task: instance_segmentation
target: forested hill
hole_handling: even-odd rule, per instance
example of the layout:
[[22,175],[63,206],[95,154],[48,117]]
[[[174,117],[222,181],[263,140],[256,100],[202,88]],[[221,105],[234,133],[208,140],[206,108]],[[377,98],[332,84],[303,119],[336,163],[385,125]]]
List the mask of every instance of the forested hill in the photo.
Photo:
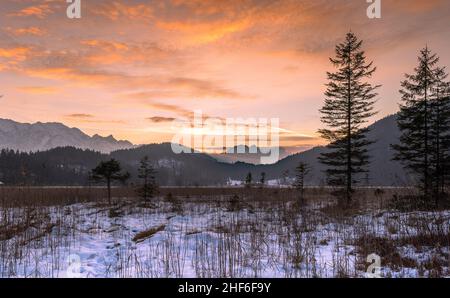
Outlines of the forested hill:
[[[281,179],[285,175],[293,177],[295,168],[300,160],[309,164],[312,170],[306,181],[308,185],[321,185],[325,183],[325,178],[323,174],[324,167],[319,164],[317,158],[327,147],[319,147],[287,157],[273,165],[253,165],[240,162],[233,164],[220,162],[206,154],[173,154],[170,143],[158,144],[146,145],[135,148],[114,151],[108,154],[68,147],[57,148],[46,151],[27,153],[21,153],[4,149],[0,152],[0,181],[7,185],[89,185],[89,171],[95,167],[100,161],[114,158],[120,161],[124,169],[130,172],[132,176],[130,183],[136,182],[137,170],[140,159],[147,155],[158,170],[157,179],[161,185],[205,185],[224,185],[230,180],[243,180],[250,171],[256,181],[261,173],[265,171],[267,180]],[[367,177],[361,177],[364,185],[374,185],[387,186],[404,185],[408,183],[407,175],[399,164],[391,160],[393,152],[389,145],[398,142],[399,133],[396,123],[396,115],[385,118],[370,126],[369,139],[376,140],[369,148],[372,158],[370,173]]]

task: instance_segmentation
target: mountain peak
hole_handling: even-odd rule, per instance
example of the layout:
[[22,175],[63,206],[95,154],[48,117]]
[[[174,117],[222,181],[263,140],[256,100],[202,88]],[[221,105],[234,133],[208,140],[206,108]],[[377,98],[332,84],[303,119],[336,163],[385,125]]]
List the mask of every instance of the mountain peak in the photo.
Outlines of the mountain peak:
[[71,128],[59,122],[48,122],[50,123],[37,122],[33,124],[16,122],[8,119],[0,119],[0,148],[7,148],[22,151],[43,151],[58,147],[64,147],[68,146],[83,149],[88,149],[105,153],[121,149],[125,149],[134,147],[134,145],[128,141],[117,141],[111,134],[107,137],[103,137],[97,134],[91,137],[77,128]]

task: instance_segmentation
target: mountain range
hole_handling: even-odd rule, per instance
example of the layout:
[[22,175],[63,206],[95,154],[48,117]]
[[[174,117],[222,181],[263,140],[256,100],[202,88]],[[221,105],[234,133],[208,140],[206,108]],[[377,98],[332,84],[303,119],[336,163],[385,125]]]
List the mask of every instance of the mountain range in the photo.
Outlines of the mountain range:
[[[61,123],[44,123],[38,122],[33,124],[16,122],[12,120],[0,118],[0,149],[6,148],[23,152],[30,152],[43,151],[59,147],[73,147],[81,149],[87,149],[104,153],[109,153],[116,150],[133,148],[137,147],[130,142],[125,140],[118,141],[111,135],[107,137],[103,137],[96,134],[91,137],[77,128],[71,128]],[[262,155],[257,147],[258,154],[247,154],[251,149],[247,146],[241,145],[234,148],[229,148],[221,154],[209,154],[219,161],[229,163],[234,163],[239,161],[252,164],[259,164]],[[289,151],[280,146],[280,160],[289,155]],[[242,151],[247,153],[237,153]],[[229,151],[234,152],[232,155]]]
[[90,136],[84,133],[79,128],[70,128],[60,123],[44,123],[38,122],[33,124],[16,122],[8,119],[0,119],[0,149],[7,148],[24,152],[28,152],[43,151],[59,147],[71,146],[76,148],[85,149],[89,149],[104,153],[108,153],[116,150],[130,148],[135,146],[128,141],[118,141],[111,135],[107,137],[103,137],[98,135]]
[[[157,177],[160,185],[224,185],[243,180],[250,171],[256,182],[262,173],[266,173],[266,178],[272,184],[289,184],[295,175],[295,168],[301,160],[310,166],[311,170],[306,179],[307,185],[325,185],[324,166],[318,162],[317,157],[328,148],[318,147],[286,157],[274,164],[258,165],[242,162],[233,163],[220,161],[206,153],[178,154],[173,153],[170,143],[135,146],[125,141],[117,141],[113,138],[89,137],[77,129],[65,127],[61,124],[36,124],[23,126],[3,120],[0,124],[0,147],[8,147],[12,144],[30,149],[37,148],[44,150],[52,146],[59,145],[58,148],[11,157],[6,154],[0,155],[0,179],[7,184],[20,184],[24,165],[30,168],[31,176],[27,183],[47,185],[84,185],[88,183],[88,173],[99,161],[114,158],[120,161],[126,171],[130,172],[133,177],[131,181],[135,183],[140,159],[147,155],[152,161],[158,172]],[[412,179],[398,162],[392,160],[393,152],[390,145],[398,142],[400,133],[396,124],[396,115],[391,115],[369,126],[368,139],[375,141],[368,149],[372,157],[368,175],[360,177],[363,185],[387,186],[398,186],[411,184]],[[103,153],[75,148],[89,148]],[[113,150],[115,146],[124,148]],[[13,133],[20,132],[19,136]]]

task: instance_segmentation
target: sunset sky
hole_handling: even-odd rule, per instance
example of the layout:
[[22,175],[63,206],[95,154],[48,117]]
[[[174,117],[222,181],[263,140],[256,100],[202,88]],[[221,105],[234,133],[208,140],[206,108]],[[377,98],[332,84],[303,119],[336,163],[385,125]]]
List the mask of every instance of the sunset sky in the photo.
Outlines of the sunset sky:
[[282,146],[309,146],[324,143],[317,136],[317,130],[321,125],[318,110],[322,106],[326,71],[334,70],[327,58],[334,55],[334,47],[350,29],[363,39],[368,58],[379,68],[372,83],[383,85],[376,108],[381,112],[371,122],[398,111],[400,82],[405,72],[412,72],[419,49],[427,45],[441,56],[441,65],[450,67],[450,0],[382,0],[382,19],[368,19],[366,15],[367,0],[153,0],[82,0],[82,19],[67,19],[65,0],[0,0],[0,90],[0,117],[22,122],[61,122],[72,127],[77,127],[89,134],[113,135],[119,139],[127,139],[136,144],[170,141],[173,134],[171,120],[187,117],[197,108],[210,117],[254,117],[279,118],[284,132],[281,138]]

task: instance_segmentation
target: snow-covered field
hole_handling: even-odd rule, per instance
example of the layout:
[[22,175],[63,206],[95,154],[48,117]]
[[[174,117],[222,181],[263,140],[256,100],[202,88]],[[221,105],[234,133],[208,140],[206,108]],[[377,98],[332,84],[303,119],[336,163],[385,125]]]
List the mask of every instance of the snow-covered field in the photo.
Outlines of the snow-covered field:
[[216,199],[184,202],[173,198],[169,200],[158,199],[150,203],[143,203],[136,200],[124,199],[114,207],[96,203],[85,203],[66,206],[0,209],[0,276],[5,277],[364,277],[369,276],[367,270],[377,274],[377,254],[380,262],[379,277],[450,277],[449,245],[450,211],[401,213],[378,210],[357,211],[349,215],[340,215],[323,204],[300,208],[292,202],[245,202]]

